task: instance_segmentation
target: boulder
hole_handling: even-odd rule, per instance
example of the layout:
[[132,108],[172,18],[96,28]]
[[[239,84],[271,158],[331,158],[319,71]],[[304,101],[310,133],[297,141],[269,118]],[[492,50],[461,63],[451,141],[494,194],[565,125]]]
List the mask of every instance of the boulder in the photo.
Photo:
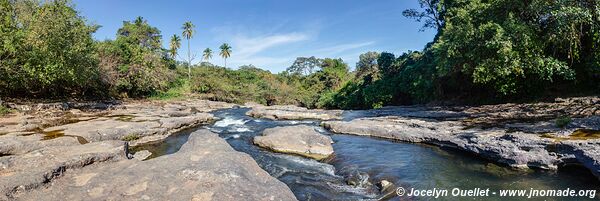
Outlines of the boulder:
[[321,134],[315,130],[313,126],[299,125],[297,126],[288,126],[265,129],[262,136],[255,136],[253,142],[258,146],[272,150],[276,152],[294,154],[312,158],[317,160],[321,160],[326,158],[333,154],[332,139],[328,136]]

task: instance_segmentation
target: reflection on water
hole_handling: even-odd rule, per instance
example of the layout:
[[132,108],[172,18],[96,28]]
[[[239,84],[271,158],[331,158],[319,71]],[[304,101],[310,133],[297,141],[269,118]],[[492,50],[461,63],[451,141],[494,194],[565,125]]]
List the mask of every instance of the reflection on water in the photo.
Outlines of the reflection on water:
[[182,145],[186,143],[191,133],[198,129],[198,127],[194,127],[196,128],[191,128],[183,130],[175,134],[169,136],[165,139],[161,141],[154,142],[143,144],[132,148],[131,152],[134,153],[138,151],[147,150],[151,152],[152,154],[144,160],[152,159],[161,156],[171,154],[176,152],[180,149]]

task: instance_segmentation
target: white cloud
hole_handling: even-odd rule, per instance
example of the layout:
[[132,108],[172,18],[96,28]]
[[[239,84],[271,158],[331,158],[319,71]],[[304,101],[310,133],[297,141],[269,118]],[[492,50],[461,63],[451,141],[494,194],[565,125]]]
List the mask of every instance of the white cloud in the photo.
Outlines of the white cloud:
[[283,45],[307,40],[310,38],[307,34],[301,33],[287,33],[283,34],[270,35],[255,37],[251,37],[239,35],[234,38],[232,42],[234,46],[239,47],[237,53],[238,59],[242,60],[246,58],[254,56],[259,53],[267,49],[274,47]]
[[375,42],[373,41],[367,41],[369,42],[350,43],[346,44],[336,45],[331,47],[327,47],[316,50],[315,52],[332,56],[336,56],[336,54],[342,53],[347,51],[361,48],[369,46],[375,44]]
[[[270,70],[273,72],[279,72],[283,70],[293,62],[296,57],[303,56],[314,56],[322,58],[342,58],[352,66],[360,53],[364,52],[366,48],[375,44],[375,41],[369,41],[329,44],[319,41],[319,30],[318,26],[309,26],[301,30],[285,32],[280,30],[280,28],[269,28],[269,30],[250,29],[242,26],[223,26],[211,30],[216,36],[216,41],[228,41],[233,48],[232,56],[227,60],[228,66],[234,68],[243,65],[250,64]],[[217,58],[214,64],[223,65],[221,59]]]

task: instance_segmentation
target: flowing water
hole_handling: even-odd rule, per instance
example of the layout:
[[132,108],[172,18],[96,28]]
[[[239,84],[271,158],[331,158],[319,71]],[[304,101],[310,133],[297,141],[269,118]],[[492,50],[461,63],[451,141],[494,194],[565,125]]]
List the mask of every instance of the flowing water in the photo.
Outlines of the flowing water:
[[[222,119],[206,127],[226,140],[234,149],[251,155],[261,167],[274,177],[287,184],[299,200],[375,200],[383,197],[374,184],[384,179],[406,189],[451,189],[455,188],[468,189],[480,188],[495,191],[502,189],[580,189],[600,189],[600,182],[587,170],[575,167],[556,172],[536,170],[515,170],[497,165],[493,163],[466,153],[425,145],[396,142],[375,138],[333,134],[320,128],[317,121],[276,121],[252,118],[245,115],[246,108],[218,110],[212,114]],[[314,125],[319,132],[331,136],[334,142],[335,157],[327,162],[321,162],[296,156],[274,153],[253,145],[252,140],[254,136],[261,134],[264,129],[278,126],[295,125],[299,124]],[[153,157],[176,152],[187,139],[192,129],[181,134],[170,136],[165,142],[142,147],[154,153]],[[468,200],[523,200],[523,197],[503,198],[493,196],[472,198]],[[434,200],[431,197],[393,197],[389,200]],[[527,200],[584,200],[590,198],[540,198]],[[345,119],[363,116],[361,112],[347,112]],[[465,200],[467,198],[441,197],[435,200]],[[347,184],[348,179],[365,181],[353,186]]]

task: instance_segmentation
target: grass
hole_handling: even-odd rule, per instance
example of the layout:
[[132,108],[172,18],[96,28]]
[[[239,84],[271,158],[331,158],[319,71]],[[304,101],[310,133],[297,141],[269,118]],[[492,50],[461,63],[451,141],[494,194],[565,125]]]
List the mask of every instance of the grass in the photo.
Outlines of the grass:
[[563,116],[558,118],[555,120],[555,125],[560,128],[564,128],[572,122],[572,121],[571,117],[567,116]]
[[191,94],[191,87],[190,82],[186,79],[179,79],[166,91],[162,92],[158,92],[150,97],[150,99],[155,100],[170,100],[181,99],[186,97],[186,95]]
[[140,139],[140,136],[136,134],[129,134],[125,136],[121,139],[124,141],[132,141]]
[[1,105],[0,106],[0,117],[3,116],[4,116],[12,112],[13,111],[5,106]]

